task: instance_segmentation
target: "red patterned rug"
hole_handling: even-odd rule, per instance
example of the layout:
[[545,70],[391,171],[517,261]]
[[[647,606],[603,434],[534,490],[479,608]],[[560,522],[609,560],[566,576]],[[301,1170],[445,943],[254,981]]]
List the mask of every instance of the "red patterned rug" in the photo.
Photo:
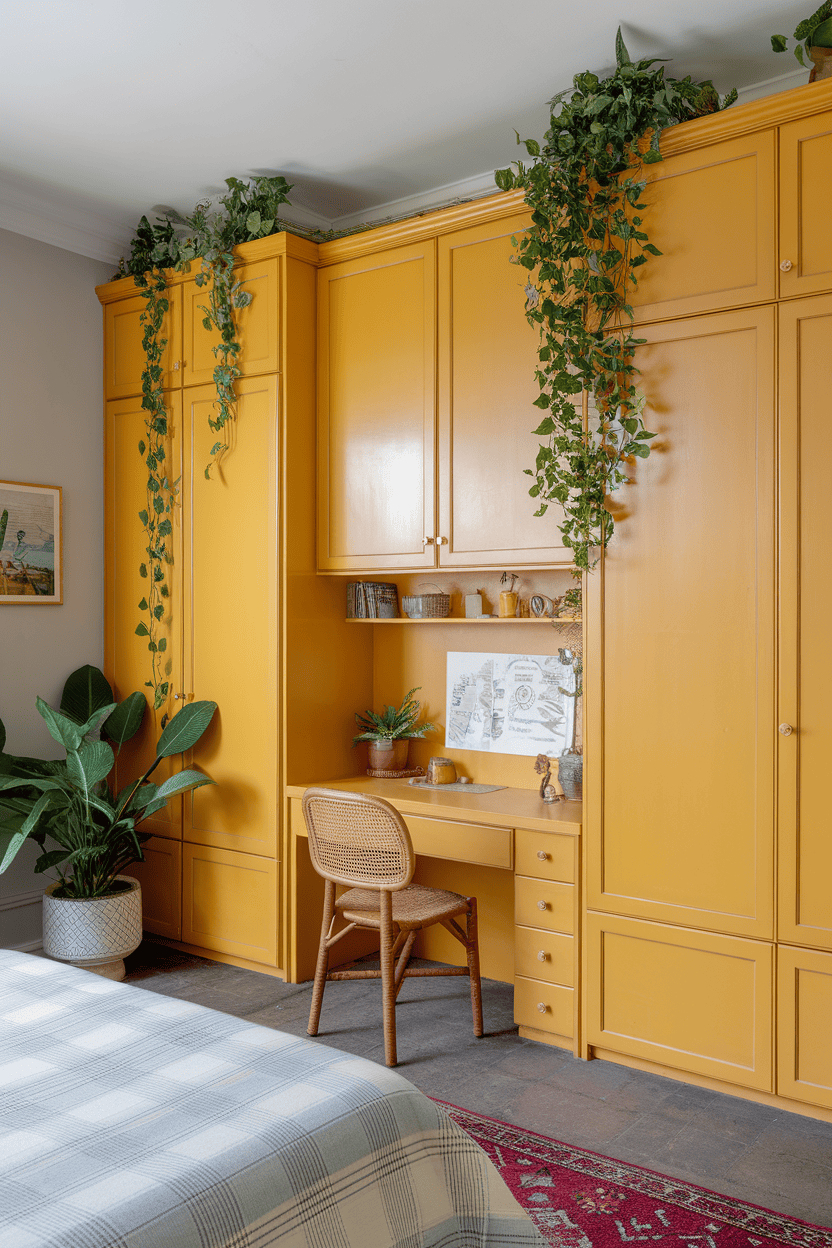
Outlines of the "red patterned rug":
[[634,1165],[576,1148],[439,1101],[448,1113],[487,1153],[520,1205],[527,1211],[547,1242],[560,1248],[616,1248],[635,1243],[653,1244],[663,1248],[753,1248],[832,1248],[832,1231],[752,1205]]

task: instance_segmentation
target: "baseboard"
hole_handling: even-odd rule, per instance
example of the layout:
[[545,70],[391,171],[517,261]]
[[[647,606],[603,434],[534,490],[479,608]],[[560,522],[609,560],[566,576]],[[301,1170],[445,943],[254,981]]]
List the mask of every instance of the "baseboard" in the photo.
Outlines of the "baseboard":
[[15,945],[8,947],[16,951],[32,953],[39,953],[43,951],[42,939]]
[[41,905],[44,889],[40,889],[16,894],[0,898],[0,912],[24,907],[32,905]]

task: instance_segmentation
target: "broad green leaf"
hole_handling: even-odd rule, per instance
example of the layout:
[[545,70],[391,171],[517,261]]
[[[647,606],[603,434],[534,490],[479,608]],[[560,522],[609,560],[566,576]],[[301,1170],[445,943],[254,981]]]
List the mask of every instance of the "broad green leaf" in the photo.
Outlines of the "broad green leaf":
[[67,759],[67,770],[71,779],[87,799],[91,795],[95,785],[106,778],[113,766],[115,759],[113,751],[104,741],[86,743],[76,752],[69,753]]
[[163,798],[167,801],[171,797],[205,785],[217,783],[209,777],[200,772],[192,770],[185,770],[170,777],[159,785],[155,797],[159,799]]
[[157,746],[157,758],[168,757],[191,749],[207,728],[216,709],[216,703],[209,701],[199,701],[184,707],[173,717],[164,730]]
[[70,674],[65,683],[60,702],[60,710],[79,725],[86,724],[94,712],[114,701],[111,687],[101,671],[92,665],[85,665]]
[[135,692],[118,705],[102,726],[102,734],[118,748],[133,737],[140,728],[146,708],[146,700],[143,694],[139,692]]
[[42,698],[36,697],[36,707],[46,724],[51,736],[68,750],[76,750],[82,742],[83,735],[78,726],[66,716],[53,710]]
[[4,749],[7,737],[5,727],[1,719],[0,721],[0,753]]
[[21,830],[13,835],[8,843],[0,865],[0,874],[4,873],[16,856],[18,852],[27,839],[28,833]]

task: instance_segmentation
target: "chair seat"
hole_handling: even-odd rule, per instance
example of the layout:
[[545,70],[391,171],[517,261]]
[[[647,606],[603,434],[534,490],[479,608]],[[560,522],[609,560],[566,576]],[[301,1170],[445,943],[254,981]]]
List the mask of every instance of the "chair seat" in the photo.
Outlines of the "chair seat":
[[[417,884],[413,884],[392,893],[392,918],[401,930],[414,930],[467,912],[469,908],[468,900],[460,894]],[[354,888],[344,893],[336,902],[336,908],[347,921],[380,929],[379,894],[374,890]]]

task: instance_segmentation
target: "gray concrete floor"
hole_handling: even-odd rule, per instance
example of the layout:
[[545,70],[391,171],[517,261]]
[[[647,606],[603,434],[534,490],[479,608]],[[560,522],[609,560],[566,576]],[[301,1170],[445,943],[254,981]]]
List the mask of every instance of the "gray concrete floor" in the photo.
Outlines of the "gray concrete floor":
[[[519,1038],[513,1022],[512,986],[483,980],[485,1037],[473,1037],[467,978],[419,978],[406,981],[397,1006],[399,1071],[426,1094],[553,1138],[646,1167],[826,1227],[832,1226],[832,1124],[602,1061],[583,1062],[560,1050]],[[187,999],[259,1024],[305,1036],[312,986],[287,984],[270,976],[183,954],[161,942],[148,939],[127,961],[129,983],[166,995]],[[384,1062],[379,982],[371,980],[327,984],[318,1041],[375,1061]]]

